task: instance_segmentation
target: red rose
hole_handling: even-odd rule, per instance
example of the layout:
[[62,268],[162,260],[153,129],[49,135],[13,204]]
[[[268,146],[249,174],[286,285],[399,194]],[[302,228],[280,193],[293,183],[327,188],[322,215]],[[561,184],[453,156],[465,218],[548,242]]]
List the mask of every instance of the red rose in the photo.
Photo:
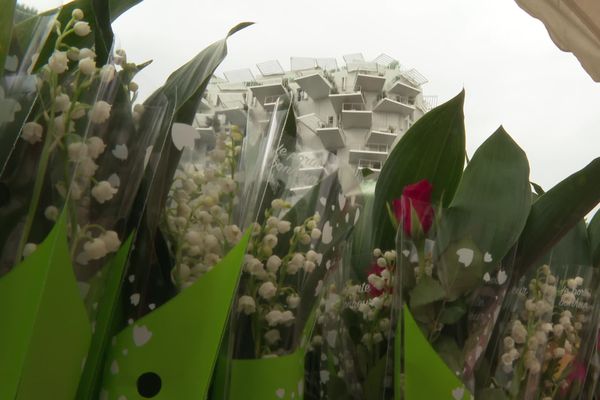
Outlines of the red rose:
[[426,180],[422,180],[414,184],[405,186],[400,199],[396,199],[392,201],[392,206],[396,219],[402,226],[404,231],[407,235],[412,236],[412,226],[411,222],[412,210],[416,212],[422,229],[424,233],[428,232],[432,224],[433,216],[433,209],[431,205],[431,199],[432,185]]

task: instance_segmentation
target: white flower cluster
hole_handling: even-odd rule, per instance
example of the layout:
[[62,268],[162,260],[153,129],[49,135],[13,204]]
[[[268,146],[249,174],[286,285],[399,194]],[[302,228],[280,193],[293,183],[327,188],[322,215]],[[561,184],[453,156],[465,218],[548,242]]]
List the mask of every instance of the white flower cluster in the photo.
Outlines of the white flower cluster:
[[368,284],[359,285],[347,284],[342,293],[346,306],[360,315],[360,327],[363,334],[361,342],[370,350],[381,343],[390,333],[390,322],[389,318],[393,292],[393,286],[397,255],[395,250],[383,251],[377,248],[373,252],[374,260],[370,268],[367,278]]
[[[280,355],[285,351],[282,347],[285,329],[294,323],[297,310],[301,302],[302,286],[308,276],[321,264],[322,255],[313,250],[322,236],[319,227],[320,217],[318,213],[308,218],[300,225],[293,227],[291,223],[279,216],[292,206],[282,199],[274,199],[265,214],[264,224],[254,224],[244,264],[245,292],[239,299],[237,311],[250,317],[260,326],[260,336],[255,338],[259,352],[258,357]],[[280,243],[283,235],[291,236],[288,243]]]
[[220,261],[223,256],[241,239],[242,233],[239,227],[233,223],[233,209],[238,203],[238,186],[237,167],[243,136],[236,126],[221,130],[217,135],[215,148],[209,153],[210,159],[204,164],[185,163],[177,171],[168,198],[163,227],[171,245],[175,260],[175,264],[171,274],[173,282],[181,289],[188,287]]
[[[524,306],[517,318],[509,324],[509,334],[503,338],[503,352],[500,357],[500,367],[505,375],[524,370],[528,373],[541,378],[542,397],[550,396],[562,385],[566,384],[566,375],[559,373],[569,369],[581,344],[581,332],[588,319],[587,315],[591,307],[589,301],[591,294],[587,289],[580,289],[585,282],[581,276],[561,281],[553,274],[548,266],[544,265],[538,269],[536,277],[529,282],[527,294],[519,293]],[[526,379],[520,376],[512,379]]]
[[[97,163],[98,158],[105,152],[106,145],[100,137],[83,138],[75,132],[77,121],[88,115],[91,124],[103,124],[110,118],[111,104],[101,100],[91,104],[84,104],[80,98],[95,82],[108,83],[115,78],[115,67],[109,64],[99,69],[96,65],[96,54],[93,49],[72,47],[65,44],[64,40],[71,35],[86,36],[91,33],[90,25],[84,19],[84,12],[80,9],[73,9],[69,22],[61,29],[60,23],[55,26],[58,35],[53,52],[39,74],[38,85],[41,97],[48,93],[50,97],[41,102],[46,108],[23,126],[21,138],[32,145],[45,141],[43,152],[47,153],[46,159],[50,159],[49,155],[56,149],[61,150],[66,164],[64,179],[55,184],[57,192],[66,200],[68,208],[73,211],[69,214],[70,236],[73,248],[80,252],[76,260],[82,264],[99,259],[117,250],[121,243],[116,232],[97,225],[86,225],[82,227],[78,222],[72,219],[80,213],[76,209],[81,205],[87,206],[92,198],[101,205],[113,199],[118,190],[119,180],[115,174],[107,180],[98,180],[95,175],[99,167]],[[59,214],[59,207],[51,205],[46,207],[44,214],[50,221],[56,221]],[[73,74],[65,77],[71,68]],[[91,235],[91,231],[98,232],[96,236]],[[44,179],[43,175],[35,179]],[[30,245],[26,250],[30,253]]]

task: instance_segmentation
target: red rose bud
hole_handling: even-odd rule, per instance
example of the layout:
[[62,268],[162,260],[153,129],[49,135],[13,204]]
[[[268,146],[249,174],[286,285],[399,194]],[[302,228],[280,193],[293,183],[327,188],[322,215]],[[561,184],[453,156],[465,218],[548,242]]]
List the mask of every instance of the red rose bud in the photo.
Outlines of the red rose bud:
[[402,224],[402,228],[406,234],[414,238],[421,232],[427,233],[431,227],[434,213],[431,204],[432,185],[426,180],[422,180],[414,184],[408,185],[404,188],[400,199],[396,199],[392,201],[392,207],[397,221]]

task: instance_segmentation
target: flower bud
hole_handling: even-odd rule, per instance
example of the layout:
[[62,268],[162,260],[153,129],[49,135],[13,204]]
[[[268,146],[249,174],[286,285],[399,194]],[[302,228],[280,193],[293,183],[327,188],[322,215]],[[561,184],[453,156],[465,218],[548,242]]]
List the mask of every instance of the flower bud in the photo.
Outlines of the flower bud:
[[73,29],[74,29],[75,34],[82,37],[87,36],[91,31],[91,27],[90,29],[89,23],[83,21],[80,21],[76,22]]
[[84,14],[82,10],[78,8],[77,8],[72,11],[72,17],[76,20],[80,20],[84,18]]
[[88,57],[85,58],[81,59],[80,60],[78,66],[79,66],[79,70],[85,75],[91,75],[95,72],[96,68],[96,66],[95,62],[92,58]]

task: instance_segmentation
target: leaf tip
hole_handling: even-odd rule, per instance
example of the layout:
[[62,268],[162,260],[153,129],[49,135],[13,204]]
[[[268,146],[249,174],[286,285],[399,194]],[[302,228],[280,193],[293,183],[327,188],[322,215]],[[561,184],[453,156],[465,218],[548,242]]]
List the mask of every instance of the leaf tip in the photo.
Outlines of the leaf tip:
[[237,25],[230,29],[227,35],[227,38],[232,35],[245,28],[254,24],[254,22],[250,22],[249,21],[245,22],[242,22],[237,24]]

